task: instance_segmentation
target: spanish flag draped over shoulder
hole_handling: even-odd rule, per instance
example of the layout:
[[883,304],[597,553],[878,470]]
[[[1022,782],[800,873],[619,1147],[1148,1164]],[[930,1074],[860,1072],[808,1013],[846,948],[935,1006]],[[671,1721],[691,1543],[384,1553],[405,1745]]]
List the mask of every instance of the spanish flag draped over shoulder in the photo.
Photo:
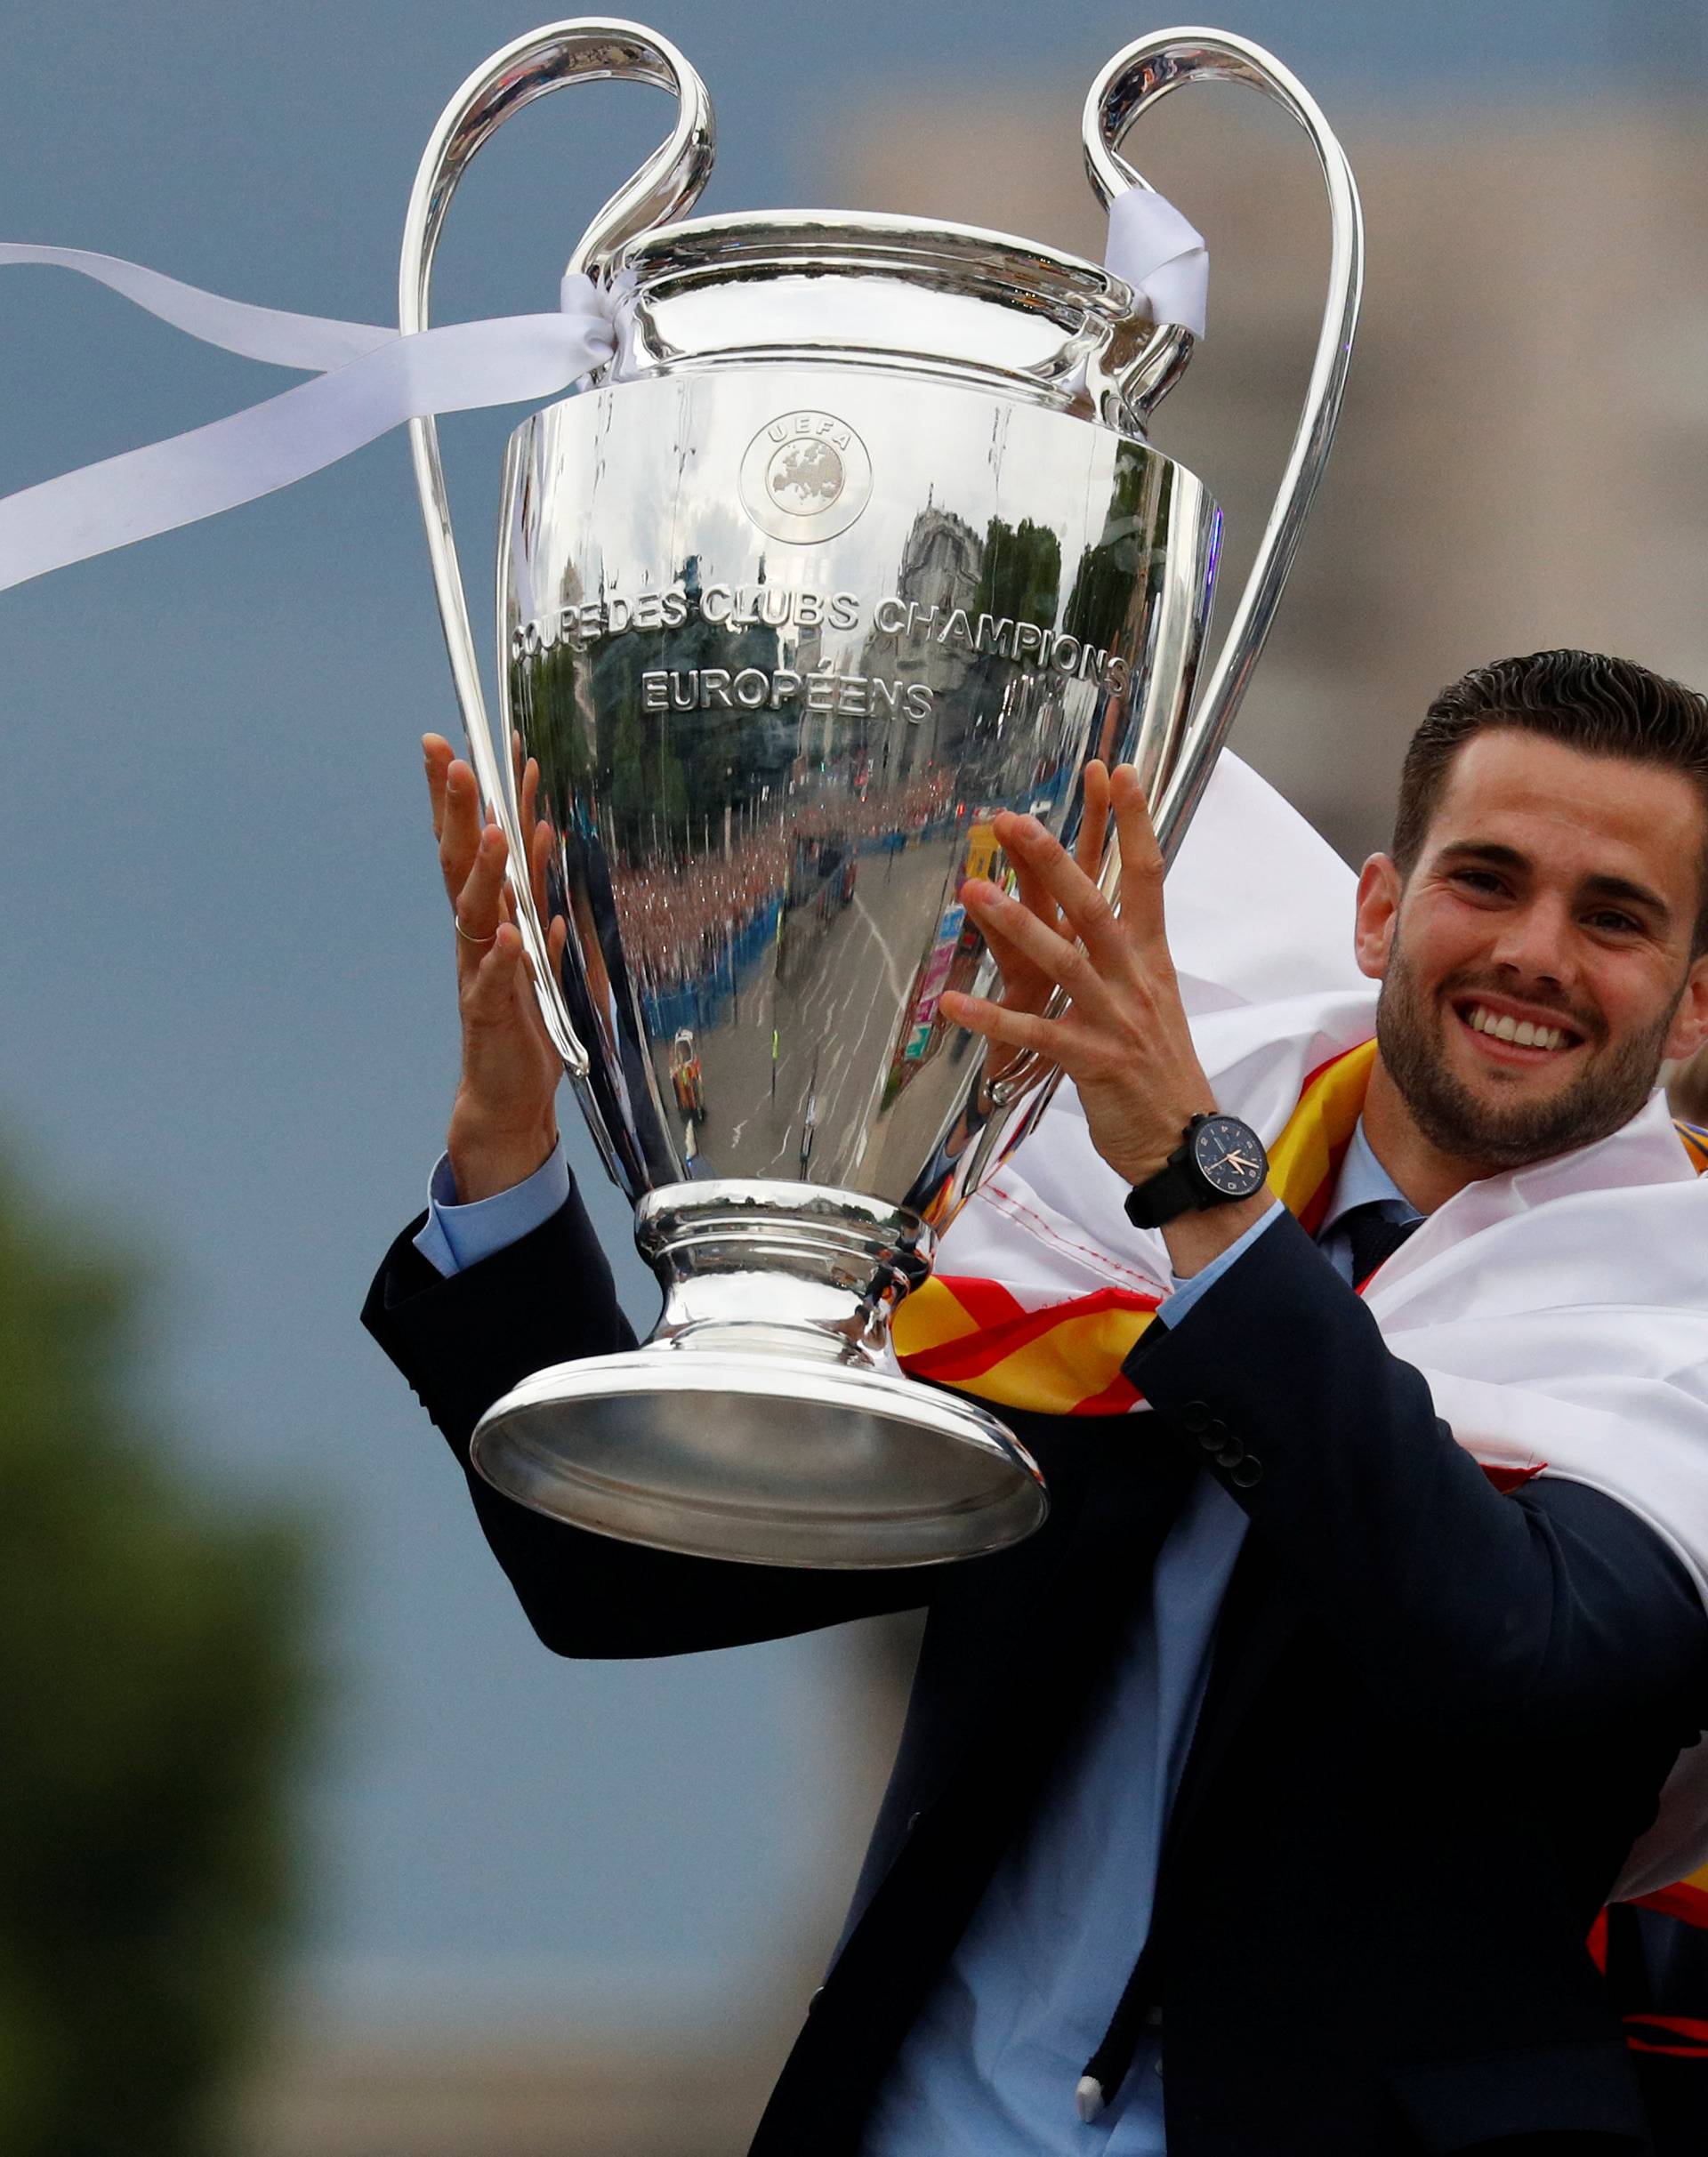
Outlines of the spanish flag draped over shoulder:
[[[1708,1603],[1708,1179],[1704,1134],[1675,1126],[1658,1092],[1624,1128],[1592,1146],[1467,1187],[1432,1215],[1365,1286],[1365,1300],[1391,1349],[1421,1370],[1454,1438],[1503,1486],[1549,1475],[1600,1488],[1646,1520],[1680,1556]],[[1352,964],[1353,874],[1282,799],[1236,760],[1224,755],[1167,882],[1168,932],[1196,1047],[1221,1107],[1254,1125],[1271,1153],[1272,1187],[1308,1228],[1317,1225],[1360,1111],[1374,1053],[1375,989]],[[1095,1153],[1072,1084],[1063,1083],[1026,1139],[965,1204],[940,1238],[934,1277],[897,1312],[895,1345],[907,1371],[1004,1406],[1080,1416],[1146,1413],[1120,1365],[1173,1284],[1162,1236],[1126,1221],[1124,1186]],[[1708,1743],[1681,1753],[1654,1826],[1632,1853],[1616,1892],[1624,1898],[1670,1889],[1708,1863]]]
[[[1057,1300],[1047,1286],[1032,1278],[1017,1290],[989,1276],[939,1271],[902,1307],[894,1327],[898,1348],[909,1374],[956,1388],[1003,1405],[1056,1414],[1096,1415],[1123,1413],[1143,1404],[1120,1367],[1152,1319],[1164,1290],[1147,1272],[1077,1246],[1000,1174],[990,1196],[1026,1237],[1053,1244],[1065,1266],[1089,1255],[1092,1265],[1109,1269],[1108,1284]],[[1326,1211],[1343,1155],[1358,1121],[1375,1045],[1373,1039],[1341,1053],[1309,1075],[1292,1115],[1269,1148],[1271,1189],[1312,1232]]]

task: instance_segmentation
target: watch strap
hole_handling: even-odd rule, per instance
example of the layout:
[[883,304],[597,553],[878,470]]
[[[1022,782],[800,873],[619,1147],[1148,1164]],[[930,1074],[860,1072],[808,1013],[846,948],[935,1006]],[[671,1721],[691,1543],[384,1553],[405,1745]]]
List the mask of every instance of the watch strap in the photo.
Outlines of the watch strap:
[[1199,1179],[1192,1173],[1188,1141],[1162,1170],[1128,1191],[1124,1208],[1133,1225],[1144,1228],[1158,1227],[1201,1204]]

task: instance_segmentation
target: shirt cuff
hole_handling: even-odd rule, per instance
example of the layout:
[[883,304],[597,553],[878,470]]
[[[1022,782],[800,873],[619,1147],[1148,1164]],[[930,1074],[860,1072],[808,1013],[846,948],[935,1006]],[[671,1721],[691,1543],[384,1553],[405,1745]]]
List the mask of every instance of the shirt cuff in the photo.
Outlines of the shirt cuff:
[[1251,1225],[1237,1240],[1195,1275],[1183,1280],[1174,1276],[1175,1288],[1158,1304],[1156,1315],[1166,1326],[1179,1324],[1215,1283],[1285,1210],[1276,1200],[1259,1219]]
[[487,1199],[460,1205],[447,1155],[441,1155],[430,1179],[428,1219],[414,1239],[415,1247],[441,1276],[449,1278],[523,1238],[557,1212],[569,1195],[570,1178],[560,1139],[542,1166],[520,1183]]

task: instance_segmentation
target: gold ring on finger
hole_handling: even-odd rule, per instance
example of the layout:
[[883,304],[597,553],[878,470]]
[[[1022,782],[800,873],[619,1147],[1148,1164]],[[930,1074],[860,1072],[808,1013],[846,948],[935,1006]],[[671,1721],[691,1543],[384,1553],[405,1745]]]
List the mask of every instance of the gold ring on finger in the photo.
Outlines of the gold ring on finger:
[[464,928],[460,919],[454,913],[454,924],[457,936],[469,944],[478,946],[488,946],[495,942],[496,931],[487,937],[475,937]]

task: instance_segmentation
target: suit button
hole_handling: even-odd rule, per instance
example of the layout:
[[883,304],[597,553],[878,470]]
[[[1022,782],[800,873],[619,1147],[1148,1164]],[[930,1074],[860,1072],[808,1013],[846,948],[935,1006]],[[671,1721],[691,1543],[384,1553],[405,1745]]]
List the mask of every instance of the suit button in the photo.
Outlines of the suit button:
[[812,2014],[826,1990],[826,1985],[822,1984],[812,1992],[807,2005],[806,2012],[809,2016]]
[[915,1810],[907,1817],[903,1831],[904,1836],[911,1836],[918,1825],[922,1816],[922,1811]]
[[1230,1441],[1228,1425],[1221,1420],[1213,1416],[1197,1436],[1197,1442],[1204,1453],[1213,1455],[1220,1453]]
[[1192,1401],[1183,1404],[1178,1413],[1180,1423],[1188,1433],[1196,1436],[1204,1430],[1212,1421],[1212,1412],[1208,1404],[1202,1401]]
[[1247,1460],[1245,1449],[1238,1439],[1229,1437],[1214,1456],[1216,1465],[1227,1470],[1233,1470]]
[[1246,1453],[1239,1461],[1229,1468],[1229,1480],[1240,1488],[1251,1488],[1261,1479],[1262,1469],[1261,1461]]

